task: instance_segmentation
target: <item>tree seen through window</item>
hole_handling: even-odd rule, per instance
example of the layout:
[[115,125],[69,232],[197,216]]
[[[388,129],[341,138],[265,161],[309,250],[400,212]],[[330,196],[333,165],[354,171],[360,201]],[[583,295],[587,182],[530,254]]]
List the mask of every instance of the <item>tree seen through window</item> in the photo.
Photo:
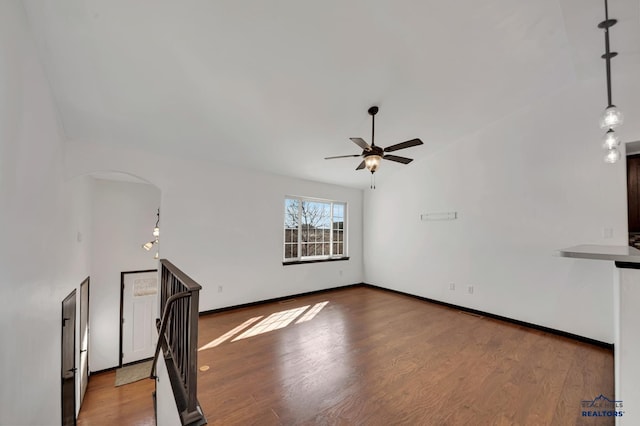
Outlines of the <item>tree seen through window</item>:
[[341,257],[345,256],[345,216],[346,204],[342,202],[322,201],[291,197],[285,199],[284,224],[284,260],[303,260],[307,258],[322,258]]

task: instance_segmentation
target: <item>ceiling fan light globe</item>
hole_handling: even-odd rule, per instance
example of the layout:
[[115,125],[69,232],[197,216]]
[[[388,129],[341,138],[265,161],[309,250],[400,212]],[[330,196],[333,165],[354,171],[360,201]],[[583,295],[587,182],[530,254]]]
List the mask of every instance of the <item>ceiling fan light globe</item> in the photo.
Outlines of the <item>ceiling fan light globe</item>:
[[380,164],[382,157],[378,155],[370,155],[365,157],[365,164],[367,169],[373,173],[377,170]]

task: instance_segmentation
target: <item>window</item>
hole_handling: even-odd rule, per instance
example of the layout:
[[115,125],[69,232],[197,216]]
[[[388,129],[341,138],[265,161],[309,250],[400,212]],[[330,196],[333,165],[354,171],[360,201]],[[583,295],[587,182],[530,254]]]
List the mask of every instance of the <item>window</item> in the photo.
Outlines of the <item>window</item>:
[[345,224],[346,212],[346,203],[334,201],[317,200],[299,197],[286,197],[284,211],[284,262],[327,260],[347,257],[345,237],[346,228]]

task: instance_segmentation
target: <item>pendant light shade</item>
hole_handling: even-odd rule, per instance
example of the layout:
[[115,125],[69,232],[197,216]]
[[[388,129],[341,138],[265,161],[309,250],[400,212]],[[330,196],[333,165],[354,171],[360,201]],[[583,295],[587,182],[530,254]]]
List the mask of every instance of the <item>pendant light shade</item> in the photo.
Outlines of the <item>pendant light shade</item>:
[[617,148],[613,148],[609,150],[605,156],[604,161],[607,163],[611,164],[615,163],[619,160],[621,156],[620,152]]
[[600,127],[603,129],[613,129],[623,124],[624,118],[623,114],[615,105],[611,105],[605,109],[605,110],[600,123]]
[[609,129],[605,135],[603,139],[603,148],[608,150],[610,149],[617,148],[620,144],[620,140],[613,130],[614,129]]

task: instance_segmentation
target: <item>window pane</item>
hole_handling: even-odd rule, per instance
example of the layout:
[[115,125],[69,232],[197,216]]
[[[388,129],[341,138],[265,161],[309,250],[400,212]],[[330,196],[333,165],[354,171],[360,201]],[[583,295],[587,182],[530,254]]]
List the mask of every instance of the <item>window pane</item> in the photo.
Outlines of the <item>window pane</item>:
[[304,242],[309,242],[310,240],[310,231],[308,225],[304,225],[302,226],[301,241]]
[[339,203],[334,203],[333,208],[333,216],[336,217],[344,217],[344,205]]
[[303,257],[328,257],[332,255],[344,256],[344,237],[346,204],[342,202],[328,202],[293,197],[285,199],[284,212],[284,259],[293,259]]
[[297,244],[285,244],[285,258],[289,259],[290,258],[297,258]]
[[298,220],[299,200],[295,199],[285,199],[285,207],[284,222],[285,228],[297,228],[299,222]]

